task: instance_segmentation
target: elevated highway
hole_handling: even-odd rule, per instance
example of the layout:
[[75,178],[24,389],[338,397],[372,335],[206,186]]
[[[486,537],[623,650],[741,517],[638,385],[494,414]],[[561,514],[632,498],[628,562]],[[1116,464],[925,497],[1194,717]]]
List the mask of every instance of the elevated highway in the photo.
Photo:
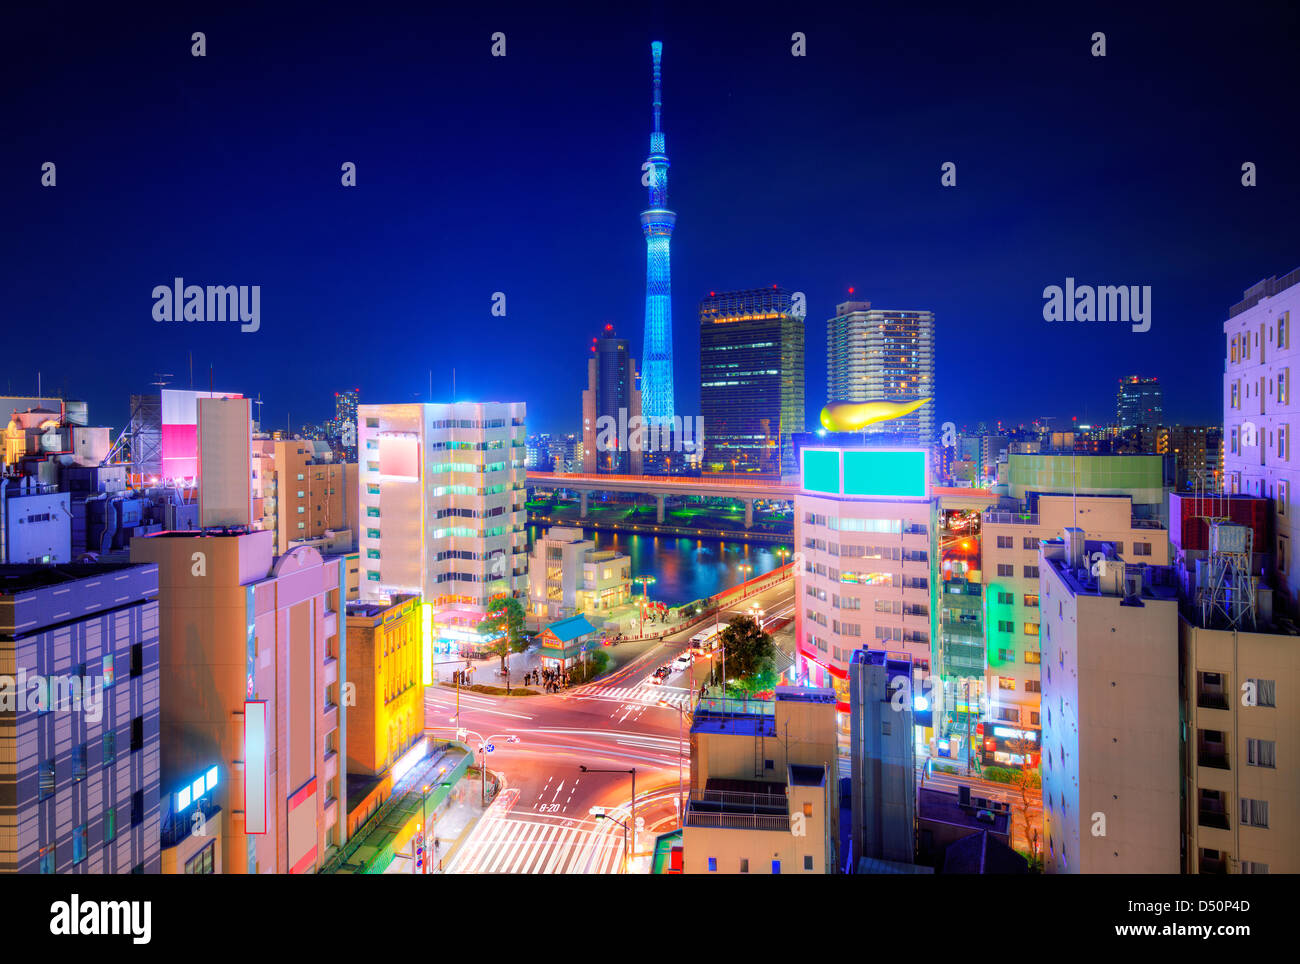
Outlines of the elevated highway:
[[588,516],[588,495],[593,492],[611,492],[652,495],[657,502],[657,521],[662,524],[665,519],[665,499],[670,496],[696,496],[734,499],[743,503],[745,510],[745,528],[752,528],[754,502],[768,500],[793,500],[799,485],[774,478],[731,475],[675,476],[562,473],[528,471],[525,482],[530,488],[556,490],[562,489],[577,492],[580,500],[580,518]]

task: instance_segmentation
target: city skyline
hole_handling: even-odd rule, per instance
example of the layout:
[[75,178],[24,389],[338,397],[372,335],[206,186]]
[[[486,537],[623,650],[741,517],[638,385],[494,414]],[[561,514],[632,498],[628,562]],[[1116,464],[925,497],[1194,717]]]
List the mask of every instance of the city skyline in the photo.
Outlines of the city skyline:
[[[1227,26],[1215,36],[1228,70],[1210,86],[1183,57],[1200,34],[1138,16],[1113,29],[1107,58],[1090,57],[1087,30],[1063,13],[980,38],[972,18],[948,17],[931,36],[938,67],[886,91],[828,82],[858,48],[810,13],[807,57],[792,56],[789,32],[766,24],[664,14],[652,24],[611,14],[578,25],[572,54],[555,59],[556,27],[519,14],[503,58],[491,58],[488,20],[463,20],[466,37],[481,27],[481,50],[462,40],[420,66],[356,71],[336,27],[304,27],[273,16],[255,30],[223,16],[203,58],[190,57],[188,20],[167,12],[141,29],[102,23],[101,42],[69,62],[40,16],[26,13],[27,41],[6,70],[43,58],[65,64],[57,81],[16,103],[14,149],[1,162],[16,203],[7,259],[12,268],[10,344],[16,356],[43,360],[6,373],[6,392],[34,394],[39,370],[45,390],[88,400],[101,423],[124,424],[129,390],[141,391],[160,369],[180,388],[194,381],[263,397],[268,428],[319,392],[310,420],[325,417],[329,390],[354,385],[375,402],[429,401],[449,401],[476,399],[525,399],[536,429],[571,432],[580,417],[569,387],[582,385],[586,332],[609,321],[630,332],[644,310],[643,240],[626,223],[642,183],[645,42],[662,37],[671,53],[677,208],[690,213],[677,247],[675,315],[688,318],[704,293],[780,282],[806,294],[807,411],[821,404],[825,323],[849,289],[875,304],[933,309],[938,322],[936,422],[1025,421],[1040,415],[1100,423],[1113,407],[1113,380],[1136,369],[1161,379],[1169,422],[1215,422],[1210,380],[1227,310],[1248,286],[1300,263],[1284,230],[1297,200],[1283,136],[1169,156],[1169,150],[1208,126],[1242,128],[1239,111],[1279,117],[1285,101],[1268,46],[1295,15],[1273,11],[1279,30]],[[261,330],[152,321],[148,292],[173,280],[263,286]],[[1089,283],[1152,285],[1153,329],[1043,322],[1041,290],[1068,277]],[[1029,112],[1046,92],[1025,94],[1012,82],[1036,69],[1058,106],[1032,135],[1005,112],[968,119],[963,104],[1015,90]],[[310,370],[267,379],[258,359],[291,349],[307,333],[366,350],[324,354]],[[98,369],[44,362],[40,343],[51,326],[78,340],[111,330]],[[698,410],[697,329],[689,322],[674,329],[678,411]],[[509,146],[523,134],[534,151],[564,158],[541,200]],[[180,106],[198,122],[169,132],[169,158],[146,157],[133,141]],[[1004,390],[995,405],[979,402],[969,363],[979,352]],[[542,351],[569,376],[544,385],[525,366]],[[453,104],[435,96],[455,70],[473,82]],[[361,36],[402,62],[402,30],[371,36]],[[1166,86],[1183,92],[1185,109],[1150,117]],[[259,149],[233,154],[222,146],[227,131],[243,131]],[[488,358],[471,339],[489,324],[504,332]],[[1233,243],[1206,250],[1208,224],[1235,228]],[[1107,119],[1086,142],[1076,135],[1078,112]],[[872,53],[884,74],[907,54],[884,45]],[[301,60],[312,49],[320,63],[302,76],[273,65]],[[719,53],[692,40],[722,30],[735,39]],[[780,163],[741,135],[769,130]],[[100,72],[120,78],[120,92],[89,94]],[[154,71],[175,72],[178,86],[161,92],[148,86]],[[1089,375],[1066,380],[1054,370],[1065,357]],[[1241,186],[1243,160],[1258,165],[1258,187]],[[41,187],[41,163],[57,163],[57,186]],[[342,163],[356,163],[357,188],[340,186]],[[956,187],[941,187],[941,164],[956,163]],[[557,105],[540,124],[530,111],[537,100]],[[1116,162],[1118,147],[1159,160]],[[506,295],[506,317],[491,315],[494,292]],[[894,15],[885,24],[905,35],[911,21]],[[606,80],[597,92],[583,82],[594,72]],[[966,75],[978,89],[952,97]],[[737,70],[757,56],[771,69]]]

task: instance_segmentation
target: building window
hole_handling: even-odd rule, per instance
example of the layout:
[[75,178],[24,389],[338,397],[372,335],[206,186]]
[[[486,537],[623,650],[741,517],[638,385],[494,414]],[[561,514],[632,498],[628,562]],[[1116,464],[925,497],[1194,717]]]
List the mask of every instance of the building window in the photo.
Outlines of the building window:
[[1247,761],[1249,765],[1266,768],[1275,768],[1275,740],[1247,739]]
[[1277,401],[1279,405],[1284,405],[1289,403],[1289,368],[1284,368],[1278,373],[1277,390]]
[[39,873],[44,874],[56,874],[56,850],[54,844],[40,849],[39,868]]
[[1013,536],[1007,536],[999,535],[997,538],[997,547],[1003,549],[1009,549],[1013,547]]
[[1009,620],[999,620],[998,625],[999,631],[1009,633],[1014,632],[1014,622]]
[[103,689],[112,688],[115,678],[115,666],[114,657],[111,653],[103,657],[102,664],[103,681],[102,686]]
[[1025,691],[1031,693],[1041,693],[1041,686],[1040,681],[1036,680],[1028,679],[1025,682]]
[[1006,578],[1013,577],[1014,575],[1014,566],[1010,564],[998,564],[997,568],[998,576]]
[[143,672],[143,648],[141,643],[134,643],[131,648],[131,661],[130,674],[132,678],[142,676]]
[[1245,874],[1268,874],[1270,865],[1263,863],[1248,861],[1241,861],[1240,866],[1240,873]]
[[1026,622],[1024,625],[1024,633],[1026,636],[1037,637],[1039,634],[1040,624],[1035,622]]
[[74,748],[73,753],[73,781],[78,782],[85,779],[88,767],[87,760],[87,746],[83,743]]
[[1039,604],[1039,598],[1038,594],[1026,594],[1023,598],[1023,605],[1028,608],[1037,608]]
[[1041,664],[1041,655],[1040,651],[1032,650],[1028,650],[1024,652],[1024,662],[1027,664]]
[[38,799],[43,800],[52,797],[55,791],[55,761],[51,759],[40,763]]
[[1013,593],[999,591],[997,600],[999,604],[1013,604],[1014,598]]
[[773,859],[771,865],[773,874],[778,876],[781,872],[781,862],[777,859]]
[[1134,557],[1141,556],[1146,556],[1148,557],[1152,555],[1152,547],[1150,543],[1143,543],[1135,542],[1132,547]]
[[1037,550],[1039,540],[1035,537],[1024,537],[1022,543],[1023,549],[1030,550]]
[[740,866],[739,873],[743,874],[747,874],[749,871],[749,862],[747,858],[740,858]]
[[131,730],[131,751],[135,752],[143,749],[143,716],[137,716],[132,719]]
[[131,824],[133,827],[142,825],[144,816],[144,799],[143,790],[133,792],[132,799]]
[[186,862],[184,869],[184,874],[197,874],[210,875],[214,873],[215,840],[206,846]]
[[1026,565],[1024,568],[1024,578],[1030,578],[1035,579],[1039,578],[1039,567],[1036,565],[1030,566]]
[[73,864],[78,864],[85,860],[87,852],[87,825],[84,823],[75,827],[73,833]]
[[1240,820],[1242,825],[1264,828],[1268,828],[1268,805],[1267,801],[1242,798],[1240,802]]
[[813,871],[813,857],[810,855],[804,855],[804,871]]
[[106,808],[105,814],[104,833],[104,839],[105,843],[110,843],[116,838],[117,820],[117,811],[115,807]]
[[716,872],[717,868],[717,857],[707,857],[708,869],[709,872]]
[[999,689],[1006,691],[1014,691],[1016,688],[1016,682],[1014,678],[1010,677],[999,676],[997,677]]
[[1255,698],[1253,705],[1260,707],[1275,707],[1275,680],[1249,679]]

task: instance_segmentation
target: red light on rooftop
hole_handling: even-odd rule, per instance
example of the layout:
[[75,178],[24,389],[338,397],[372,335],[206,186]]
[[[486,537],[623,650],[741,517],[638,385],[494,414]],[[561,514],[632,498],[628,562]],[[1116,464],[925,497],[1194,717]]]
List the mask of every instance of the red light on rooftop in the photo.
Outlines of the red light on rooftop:
[[855,292],[855,288],[851,286],[848,288],[848,292],[851,296]]
[[613,325],[608,323],[605,326],[605,331],[613,331]]

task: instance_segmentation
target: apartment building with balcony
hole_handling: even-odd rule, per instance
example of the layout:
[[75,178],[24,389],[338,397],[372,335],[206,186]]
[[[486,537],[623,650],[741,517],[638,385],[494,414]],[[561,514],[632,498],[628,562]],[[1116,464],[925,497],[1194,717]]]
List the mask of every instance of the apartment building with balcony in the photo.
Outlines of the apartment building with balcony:
[[1291,315],[1300,308],[1300,268],[1283,277],[1264,279],[1246,291],[1243,300],[1230,308],[1223,328],[1225,335],[1225,361],[1223,381],[1224,490],[1231,494],[1246,494],[1269,499],[1274,503],[1275,528],[1272,544],[1266,548],[1274,561],[1269,581],[1277,588],[1277,607],[1295,619],[1300,601],[1300,567],[1296,563],[1297,478],[1300,473],[1300,462],[1292,453],[1293,427],[1300,426],[1300,410],[1293,390],[1295,378],[1300,376],[1300,351],[1292,339]]
[[[1169,536],[1163,525],[1154,519],[1136,517],[1131,495],[1042,494],[1033,499],[1034,511],[1012,506],[987,509],[982,516],[982,531],[985,655],[986,729],[1008,726],[1032,731],[1041,728],[1041,634],[1039,549],[1041,541],[1060,538],[1067,526],[1081,529],[1086,540],[1112,545],[1116,553],[1138,563],[1160,566],[1169,565]],[[1005,739],[987,732],[983,755],[987,764],[1007,765],[1013,762]]]
[[683,822],[682,842],[685,873],[757,874],[800,873],[836,873],[839,829],[838,802],[839,797],[836,695],[828,689],[778,686],[773,701],[725,699],[699,701],[692,719],[690,791]]
[[[1187,779],[1183,794],[1184,872],[1214,874],[1300,873],[1300,790],[1290,758],[1300,730],[1295,694],[1300,691],[1300,632],[1291,618],[1274,614],[1274,590],[1255,574],[1268,568],[1253,550],[1256,528],[1219,518],[1193,520],[1209,534],[1185,541],[1207,545],[1206,551],[1184,550],[1179,557],[1183,603],[1179,627],[1180,663],[1185,731],[1182,766]],[[1234,502],[1264,501],[1239,497]]]
[[344,556],[325,558],[315,549],[304,545],[276,558],[270,530],[220,535],[196,532],[165,532],[132,540],[132,560],[157,566],[161,688],[161,784],[170,789],[205,776],[216,761],[223,768],[208,802],[217,817],[209,822],[211,832],[220,835],[221,865],[225,873],[313,873],[346,838],[345,790],[346,714],[340,692],[347,679],[346,624],[342,617],[346,580]]
[[256,437],[252,440],[254,521],[260,520],[260,527],[274,532],[273,553],[280,555],[299,545],[312,545],[327,554],[355,550],[359,537],[357,464],[335,462],[329,442],[298,439],[282,440]]
[[1087,540],[1081,527],[1067,527],[1063,538],[1041,542],[1039,554],[1041,611],[1042,699],[1041,764],[1045,873],[1177,874],[1180,870],[1181,774],[1177,580],[1169,567],[1125,563],[1111,544]]
[[581,528],[553,526],[543,532],[535,541],[528,565],[528,612],[546,623],[580,614],[599,615],[631,600],[631,557],[609,550],[597,550],[594,541],[585,538]]
[[937,556],[936,531],[925,450],[807,447],[801,450],[801,488],[794,499],[794,529],[796,544],[796,630],[799,677],[817,686],[832,688],[837,695],[841,732],[847,740],[850,707],[848,676],[853,653],[859,648],[906,653],[923,676],[930,674],[936,590],[934,563]]
[[494,598],[527,596],[527,545],[525,497],[525,407],[523,403],[467,403],[362,405],[358,409],[360,492],[360,598],[371,602],[386,601],[400,594],[418,594],[432,606],[431,629],[435,645],[468,646],[482,641],[476,629]]

